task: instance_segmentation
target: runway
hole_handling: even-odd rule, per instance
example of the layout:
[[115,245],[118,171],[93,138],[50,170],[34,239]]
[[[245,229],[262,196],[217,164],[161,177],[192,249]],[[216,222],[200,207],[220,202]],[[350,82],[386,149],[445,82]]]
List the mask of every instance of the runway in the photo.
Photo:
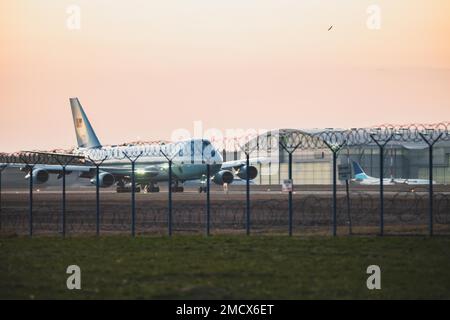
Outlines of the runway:
[[[260,191],[256,190],[249,193],[253,195],[263,196],[266,195],[270,197],[280,197],[287,196],[288,192],[274,191]],[[332,191],[293,191],[293,195],[328,195],[332,194]],[[210,194],[220,197],[226,197],[232,195],[245,195],[246,191],[230,191],[226,193],[219,191],[211,191]],[[158,199],[163,195],[164,197],[168,197],[168,191],[163,190],[158,193],[151,193],[137,192],[136,195],[141,195],[153,198]],[[428,194],[428,191],[385,191],[383,195],[388,196],[400,193],[408,194],[407,193],[423,195]],[[172,193],[172,195],[183,197],[184,194],[191,196],[194,195],[204,196],[206,193],[200,193],[195,190],[186,190],[181,193]],[[55,195],[62,194],[62,190],[33,190],[33,193]],[[68,190],[65,194],[73,194],[75,195],[92,194],[96,191],[82,190]],[[14,194],[29,194],[29,190],[22,190],[14,190],[4,191],[1,193],[7,195]],[[120,194],[115,191],[111,190],[101,191],[101,194]],[[379,195],[379,191],[365,191],[364,194],[373,195]],[[338,191],[337,195],[346,195],[345,191]],[[440,194],[449,195],[450,192],[434,192]],[[363,191],[351,191],[350,194],[355,193],[362,193]],[[132,194],[130,193],[119,193],[122,194]]]
[[[281,185],[260,185],[254,184],[250,186],[250,192],[252,196],[281,198],[286,197],[289,193],[281,191]],[[304,196],[311,195],[332,196],[332,185],[295,185],[293,195]],[[416,194],[423,195],[428,194],[428,187],[423,185],[417,186],[398,185],[394,186],[384,186],[384,195],[388,197],[398,194]],[[246,189],[245,185],[230,185],[226,193],[221,186],[211,184],[211,195],[226,198],[230,196],[246,195]],[[362,193],[375,196],[379,194],[379,186],[368,185],[361,185],[351,184],[349,190],[350,194],[360,194]],[[71,184],[66,186],[66,194],[95,194],[95,186]],[[36,186],[32,189],[34,193],[49,194],[62,194],[62,187],[60,183],[59,185],[48,185]],[[183,194],[199,198],[205,197],[205,193],[199,193],[198,186],[184,186],[184,193],[172,192],[172,196],[184,198]],[[11,188],[4,184],[2,191],[3,194],[28,194],[29,190],[27,186],[13,187]],[[135,194],[155,199],[159,199],[167,197],[168,191],[166,186],[162,185],[160,193],[150,193],[138,192]],[[450,186],[444,185],[434,185],[434,193],[447,195],[450,194]],[[117,194],[114,187],[110,188],[100,188],[101,194]],[[337,195],[346,195],[345,186],[337,185]],[[130,193],[122,193],[125,195]]]

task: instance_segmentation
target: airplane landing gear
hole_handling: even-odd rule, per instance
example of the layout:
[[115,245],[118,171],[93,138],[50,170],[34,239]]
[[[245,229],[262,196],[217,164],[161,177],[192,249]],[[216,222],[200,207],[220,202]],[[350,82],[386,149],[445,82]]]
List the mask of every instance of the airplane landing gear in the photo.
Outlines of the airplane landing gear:
[[174,186],[176,187],[172,187],[172,192],[184,192],[184,187],[180,186]]
[[171,188],[172,192],[184,192],[184,187],[182,186],[180,186],[178,181],[175,181],[175,182],[171,184]]
[[207,187],[205,186],[200,186],[198,189],[199,193],[203,193],[202,192],[206,193],[207,191]]
[[[132,188],[130,183],[124,184],[123,183],[119,183],[116,188],[116,192],[119,193],[130,193],[132,192]],[[136,187],[135,185],[135,191],[136,193],[140,193],[141,192],[141,188],[138,184]]]
[[160,190],[159,186],[158,186],[154,184],[148,184],[150,185],[145,185],[144,190],[145,193],[156,193],[160,192]]

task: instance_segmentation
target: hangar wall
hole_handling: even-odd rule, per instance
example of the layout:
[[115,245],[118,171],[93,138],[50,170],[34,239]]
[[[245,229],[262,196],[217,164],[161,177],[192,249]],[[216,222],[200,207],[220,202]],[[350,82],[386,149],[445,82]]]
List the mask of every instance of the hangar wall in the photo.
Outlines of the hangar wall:
[[[387,144],[384,154],[384,177],[428,179],[428,148],[423,144],[393,144]],[[332,155],[328,149],[298,149],[293,154],[293,176],[294,184],[332,184]],[[258,164],[259,176],[253,181],[257,184],[278,185],[288,178],[288,153],[281,148],[272,145],[265,150],[255,150],[250,157],[262,158],[266,157],[270,159],[269,163]],[[342,149],[339,155],[338,164],[349,164],[352,160],[358,162],[368,175],[379,178],[379,148],[375,145],[367,145],[365,146],[352,146]],[[434,181],[439,184],[450,184],[450,141],[443,141],[436,144],[433,149],[433,169]],[[226,160],[233,160],[246,158],[241,151],[229,151],[224,153]]]

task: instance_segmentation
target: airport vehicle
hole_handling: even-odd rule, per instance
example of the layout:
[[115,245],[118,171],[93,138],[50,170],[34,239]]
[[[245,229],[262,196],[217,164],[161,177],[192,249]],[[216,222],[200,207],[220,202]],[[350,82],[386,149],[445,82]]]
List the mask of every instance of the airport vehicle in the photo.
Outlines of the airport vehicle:
[[[368,176],[357,162],[353,160],[354,177],[354,181],[360,184],[365,185],[376,185],[380,184],[380,179],[375,177]],[[425,179],[412,179],[396,178],[391,177],[391,178],[383,178],[383,184],[388,185],[402,184],[411,185],[425,185],[429,184],[429,180]],[[433,180],[433,184],[435,183]]]
[[[128,155],[131,159],[139,157],[135,163],[135,181],[137,186],[135,190],[139,192],[142,186],[145,192],[159,192],[158,182],[169,181],[169,163],[168,158],[172,159],[172,176],[171,187],[173,192],[183,192],[183,182],[201,179],[206,173],[207,167],[206,163],[210,163],[210,173],[212,182],[220,185],[232,183],[235,176],[241,179],[246,179],[248,174],[250,181],[258,176],[258,169],[252,165],[246,166],[246,160],[239,160],[224,162],[220,152],[207,139],[191,139],[174,143],[150,145],[102,146],[82,106],[77,98],[70,98],[70,102],[78,145],[71,154],[59,154],[63,156],[75,156],[85,160],[86,165],[67,165],[65,172],[69,174],[76,171],[81,178],[88,178],[92,184],[96,185],[96,168],[93,161],[104,160],[100,168],[99,181],[100,187],[111,187],[116,184],[117,192],[131,192],[132,165]],[[12,167],[18,167],[23,171],[27,172],[26,179],[32,178],[34,183],[42,184],[48,181],[50,174],[58,174],[58,178],[62,177],[63,171],[61,165],[37,164],[33,169],[30,178],[30,168],[23,164],[8,164]],[[49,155],[59,155],[56,153],[45,153]],[[258,161],[254,159],[250,159],[252,163]]]

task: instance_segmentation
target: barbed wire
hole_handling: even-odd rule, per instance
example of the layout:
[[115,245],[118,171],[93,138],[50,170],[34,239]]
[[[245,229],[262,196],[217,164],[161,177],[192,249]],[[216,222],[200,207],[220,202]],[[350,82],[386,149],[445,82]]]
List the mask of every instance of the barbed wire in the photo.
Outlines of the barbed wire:
[[[212,137],[208,139],[195,139],[193,146],[181,141],[171,143],[159,141],[147,143],[141,142],[134,144],[125,144],[120,146],[89,150],[89,157],[94,160],[106,157],[107,160],[116,159],[123,159],[123,152],[126,151],[131,157],[140,154],[144,157],[161,157],[161,161],[165,161],[161,151],[167,154],[170,150],[176,149],[179,154],[173,159],[181,161],[184,156],[203,151],[204,146],[201,141],[209,140],[216,149],[231,151],[239,151],[245,154],[254,152],[258,150],[267,150],[274,151],[284,149],[291,153],[296,150],[325,149],[329,146],[344,144],[349,147],[374,146],[374,140],[385,141],[389,140],[389,144],[416,144],[422,146],[426,145],[426,140],[441,142],[450,141],[450,121],[431,124],[411,124],[401,125],[385,124],[368,128],[332,129],[292,129],[274,130],[259,134],[255,132],[239,136],[229,137]],[[31,163],[58,164],[53,154],[34,152],[16,152],[14,153],[0,153],[0,163]],[[77,163],[83,163],[83,159],[78,159]],[[58,157],[64,157],[64,153]]]

